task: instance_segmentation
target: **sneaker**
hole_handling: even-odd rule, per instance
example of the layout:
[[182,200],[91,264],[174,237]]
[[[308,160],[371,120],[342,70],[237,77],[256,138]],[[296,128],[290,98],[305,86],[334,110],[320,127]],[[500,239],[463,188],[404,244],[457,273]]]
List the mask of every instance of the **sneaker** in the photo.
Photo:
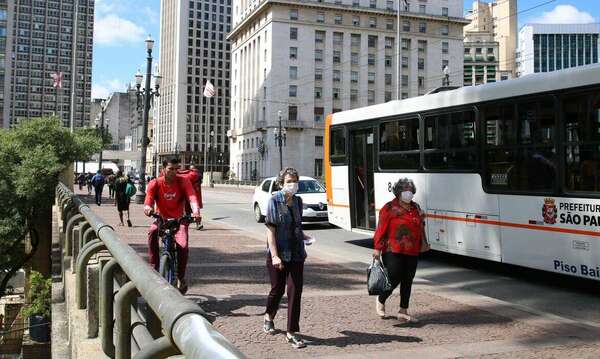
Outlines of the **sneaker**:
[[288,336],[288,334],[286,334],[286,339],[288,343],[292,343],[291,344],[294,349],[298,349],[306,347],[306,343],[298,336],[294,334],[295,335]]
[[127,218],[127,223],[128,227],[132,227],[132,223],[129,218],[128,220]]
[[276,334],[275,333],[274,321],[270,321],[266,319],[265,318],[263,326],[263,331],[267,334],[272,335]]
[[382,318],[385,317],[385,304],[380,303],[377,296],[375,297],[376,303],[376,312],[378,316]]

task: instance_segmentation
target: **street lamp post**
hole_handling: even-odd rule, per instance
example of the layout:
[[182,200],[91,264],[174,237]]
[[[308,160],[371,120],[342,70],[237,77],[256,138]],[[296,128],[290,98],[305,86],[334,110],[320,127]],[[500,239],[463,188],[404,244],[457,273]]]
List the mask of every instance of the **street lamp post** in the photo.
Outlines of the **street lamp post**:
[[274,133],[275,139],[279,148],[280,170],[280,172],[283,168],[283,164],[282,149],[284,141],[286,140],[287,132],[286,128],[282,127],[282,112],[280,109],[278,112],[278,127],[274,129]]
[[209,185],[211,188],[214,187],[212,161],[212,144],[215,132],[211,129],[210,133],[208,145],[208,154],[209,174]]
[[[98,161],[98,170],[102,170],[103,152],[105,138],[104,131],[105,114],[106,110],[106,101],[103,100],[101,103],[101,107],[100,112],[101,110],[100,122],[99,127],[97,122],[96,127],[99,131],[101,139],[101,147],[99,152]],[[96,121],[98,121],[97,118]]]
[[146,172],[146,154],[147,146],[149,141],[147,137],[148,127],[148,120],[151,101],[154,96],[159,96],[160,76],[155,76],[155,89],[151,89],[152,63],[152,49],[155,41],[149,36],[145,41],[147,49],[147,69],[144,89],[141,89],[141,85],[143,76],[139,70],[135,76],[136,88],[136,95],[139,103],[140,98],[143,99],[144,106],[143,109],[142,130],[141,139],[140,177],[138,189],[136,196],[136,203],[141,204],[144,202],[145,198]]

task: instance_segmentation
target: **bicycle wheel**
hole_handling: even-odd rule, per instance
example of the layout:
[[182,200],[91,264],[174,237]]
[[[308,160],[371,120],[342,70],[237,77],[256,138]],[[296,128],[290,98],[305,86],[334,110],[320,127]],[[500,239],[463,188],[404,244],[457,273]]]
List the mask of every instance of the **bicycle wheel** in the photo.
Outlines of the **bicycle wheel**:
[[166,279],[169,284],[176,286],[176,278],[173,263],[171,257],[168,253],[164,253],[161,257],[160,264],[160,272],[159,270],[160,275]]

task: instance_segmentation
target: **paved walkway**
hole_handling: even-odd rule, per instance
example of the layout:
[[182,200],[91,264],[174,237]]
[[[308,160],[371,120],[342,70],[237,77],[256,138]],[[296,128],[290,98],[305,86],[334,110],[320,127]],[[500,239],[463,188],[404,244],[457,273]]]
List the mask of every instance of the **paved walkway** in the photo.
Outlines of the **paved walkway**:
[[[391,317],[381,320],[374,313],[374,298],[366,295],[364,267],[359,270],[343,261],[335,261],[325,253],[310,253],[305,268],[305,285],[302,305],[301,332],[308,344],[307,348],[295,351],[285,342],[283,330],[270,337],[262,332],[262,315],[269,287],[265,264],[265,240],[238,228],[224,225],[216,220],[205,220],[205,229],[201,231],[190,229],[190,260],[188,272],[190,287],[187,296],[217,317],[213,325],[250,358],[298,358],[302,357],[359,358],[396,358],[411,355],[427,358],[478,357],[493,358],[556,358],[569,356],[575,358],[600,358],[600,330],[560,318],[532,312],[505,302],[466,293],[444,291],[421,279],[416,278],[410,310],[421,320],[418,324],[403,324]],[[131,204],[133,228],[117,226],[118,216],[112,201],[106,200],[104,205],[93,208],[105,221],[113,226],[119,235],[146,258],[146,230],[150,222],[143,214],[141,206]],[[277,329],[285,329],[286,317],[286,304],[285,299],[275,321]],[[399,298],[395,294],[388,303],[389,312],[393,314],[399,305]],[[212,191],[228,191],[221,188]]]

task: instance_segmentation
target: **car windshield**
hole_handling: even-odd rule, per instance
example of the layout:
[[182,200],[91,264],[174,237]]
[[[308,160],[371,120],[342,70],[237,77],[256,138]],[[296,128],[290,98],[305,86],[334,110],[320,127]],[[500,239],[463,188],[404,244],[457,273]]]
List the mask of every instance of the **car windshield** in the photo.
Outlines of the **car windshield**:
[[298,184],[298,192],[296,193],[325,193],[325,189],[320,183],[315,180],[300,180]]

